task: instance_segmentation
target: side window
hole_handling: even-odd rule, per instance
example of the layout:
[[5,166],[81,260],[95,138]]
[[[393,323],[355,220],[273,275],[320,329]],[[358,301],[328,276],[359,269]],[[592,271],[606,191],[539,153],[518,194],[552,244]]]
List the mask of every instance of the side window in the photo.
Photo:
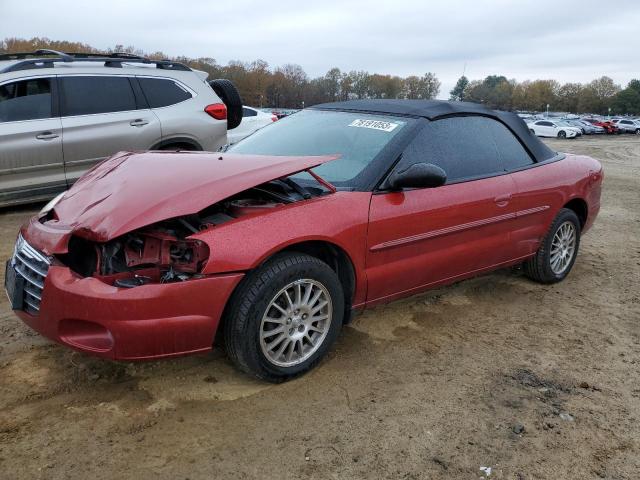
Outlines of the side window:
[[151,108],[158,108],[176,104],[186,100],[192,98],[192,95],[177,83],[169,79],[153,78],[148,78],[138,77],[141,86],[145,96]]
[[39,78],[14,82],[0,86],[0,122],[6,122],[52,118],[51,82],[50,78]]
[[503,173],[504,169],[493,138],[486,124],[491,120],[483,117],[452,117],[427,123],[417,136],[404,151],[397,168],[404,168],[412,164],[422,162],[430,163],[440,166],[447,174],[447,183],[472,179],[476,177],[488,176]]
[[507,170],[513,170],[528,166],[534,163],[532,158],[520,142],[510,130],[503,124],[495,120],[490,119],[486,119],[486,125],[495,143],[498,154],[503,166]]
[[244,107],[243,108],[243,117],[248,117],[257,116],[257,112],[254,110]]
[[136,110],[136,100],[129,79],[125,77],[103,76],[70,76],[60,77],[61,95],[61,116],[71,116],[114,112]]
[[551,122],[547,121],[542,121],[537,123],[539,124],[537,125],[544,126],[553,126],[553,124]]

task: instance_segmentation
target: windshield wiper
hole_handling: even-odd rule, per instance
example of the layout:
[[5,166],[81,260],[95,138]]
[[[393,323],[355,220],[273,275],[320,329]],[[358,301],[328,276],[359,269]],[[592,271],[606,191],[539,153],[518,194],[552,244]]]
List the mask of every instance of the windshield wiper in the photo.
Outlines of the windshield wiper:
[[284,178],[279,180],[284,183],[291,188],[305,199],[310,199],[312,196],[309,191],[289,177]]

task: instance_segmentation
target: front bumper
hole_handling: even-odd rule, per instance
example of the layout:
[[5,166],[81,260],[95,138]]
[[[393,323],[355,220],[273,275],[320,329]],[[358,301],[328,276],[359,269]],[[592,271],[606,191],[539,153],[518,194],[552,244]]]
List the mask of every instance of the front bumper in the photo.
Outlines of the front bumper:
[[[243,277],[242,273],[215,275],[183,282],[160,284],[149,284],[129,289],[112,286],[94,278],[79,276],[66,267],[53,264],[49,268],[45,278],[38,311],[15,310],[16,314],[33,329],[50,339],[80,351],[103,357],[119,360],[137,360],[169,357],[211,350],[216,331],[225,306],[235,287]],[[25,239],[30,242],[29,228],[24,234]],[[30,243],[33,248],[38,249],[38,244]]]

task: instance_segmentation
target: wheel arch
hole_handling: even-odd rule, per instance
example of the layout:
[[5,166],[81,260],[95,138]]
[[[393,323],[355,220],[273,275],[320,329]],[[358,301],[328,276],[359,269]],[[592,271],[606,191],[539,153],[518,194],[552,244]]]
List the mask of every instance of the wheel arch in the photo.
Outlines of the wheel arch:
[[151,150],[160,150],[173,145],[185,145],[189,146],[192,151],[202,151],[203,149],[199,143],[193,139],[188,137],[173,137],[169,138],[166,138],[152,146]]
[[260,263],[262,264],[277,255],[289,252],[303,253],[312,256],[321,260],[330,266],[334,271],[338,277],[343,288],[345,299],[344,323],[348,323],[351,319],[352,305],[356,287],[356,273],[353,261],[347,252],[341,247],[335,243],[324,240],[307,240],[288,245],[271,254]]
[[577,216],[580,221],[581,230],[584,227],[588,218],[588,205],[586,201],[581,198],[577,197],[568,201],[563,207],[572,210]]

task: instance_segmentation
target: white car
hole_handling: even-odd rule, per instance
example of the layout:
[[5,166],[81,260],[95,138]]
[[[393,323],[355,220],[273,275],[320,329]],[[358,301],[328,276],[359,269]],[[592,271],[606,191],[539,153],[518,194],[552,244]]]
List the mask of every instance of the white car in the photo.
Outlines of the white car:
[[529,123],[528,126],[531,132],[537,136],[542,137],[573,138],[580,136],[582,133],[580,129],[572,126],[565,122],[560,121],[542,120]]
[[243,115],[242,120],[239,126],[232,130],[229,130],[227,134],[229,144],[234,144],[255,132],[255,131],[274,122],[278,119],[275,115],[266,113],[260,110],[251,107],[243,106]]

